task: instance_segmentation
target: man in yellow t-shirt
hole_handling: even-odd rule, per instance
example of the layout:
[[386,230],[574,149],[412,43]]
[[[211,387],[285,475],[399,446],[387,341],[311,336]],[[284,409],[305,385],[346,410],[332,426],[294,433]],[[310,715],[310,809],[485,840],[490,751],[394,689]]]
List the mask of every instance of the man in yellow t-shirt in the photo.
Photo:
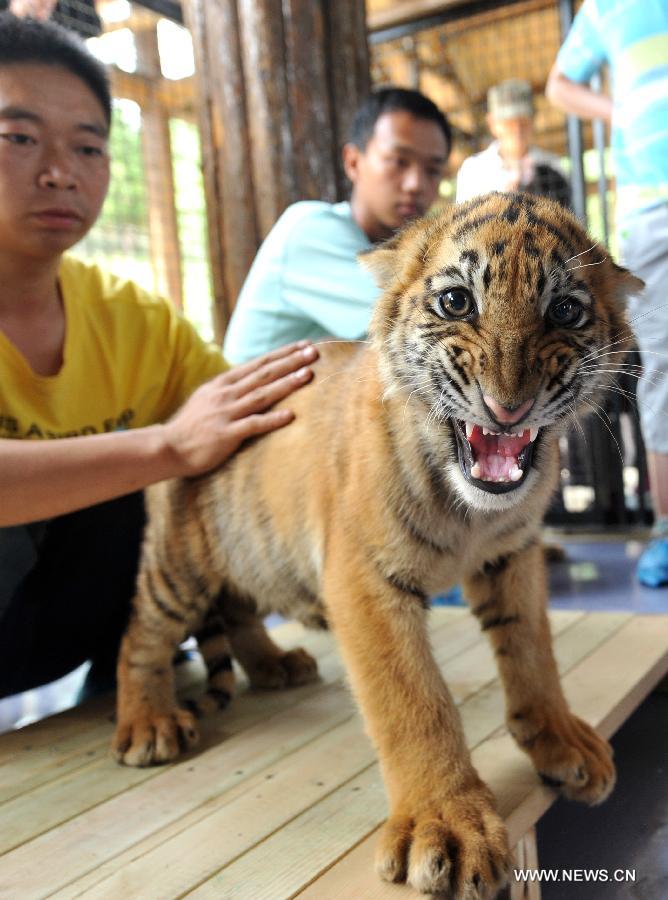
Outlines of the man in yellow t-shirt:
[[58,678],[88,659],[111,672],[129,609],[144,519],[141,489],[161,479],[199,474],[224,462],[245,440],[289,423],[291,412],[270,408],[312,377],[309,366],[318,352],[308,343],[295,344],[229,371],[218,349],[203,342],[189,324],[167,302],[146,293],[136,285],[64,255],[93,226],[104,200],[109,182],[108,138],[111,104],[105,70],[76,38],[57,26],[2,14],[0,18],[0,697]]

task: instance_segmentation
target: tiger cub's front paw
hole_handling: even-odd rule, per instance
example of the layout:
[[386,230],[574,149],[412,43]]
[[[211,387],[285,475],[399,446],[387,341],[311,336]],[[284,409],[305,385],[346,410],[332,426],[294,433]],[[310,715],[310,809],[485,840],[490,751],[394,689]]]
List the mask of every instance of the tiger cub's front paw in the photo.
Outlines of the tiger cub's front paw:
[[272,689],[302,685],[317,680],[318,676],[317,664],[311,655],[300,647],[276,656],[269,656],[258,660],[248,674],[253,687]]
[[376,870],[385,881],[406,882],[423,893],[435,893],[450,900],[491,900],[507,882],[511,861],[505,826],[495,810],[491,792],[482,783],[474,788],[446,798],[438,803],[432,796],[421,805],[404,804],[400,810],[392,814],[382,830],[376,854]]
[[175,759],[182,753],[195,746],[199,738],[198,731],[193,714],[185,710],[174,708],[166,712],[157,712],[150,710],[143,710],[132,718],[119,720],[112,742],[112,753],[118,762],[125,765],[142,767],[169,762]]
[[616,774],[610,745],[595,732],[591,726],[567,710],[557,715],[545,714],[538,723],[530,717],[519,714],[511,718],[509,725],[515,740],[530,756],[537,771],[544,783],[559,790],[566,798],[594,805],[601,803],[609,796],[615,784]]

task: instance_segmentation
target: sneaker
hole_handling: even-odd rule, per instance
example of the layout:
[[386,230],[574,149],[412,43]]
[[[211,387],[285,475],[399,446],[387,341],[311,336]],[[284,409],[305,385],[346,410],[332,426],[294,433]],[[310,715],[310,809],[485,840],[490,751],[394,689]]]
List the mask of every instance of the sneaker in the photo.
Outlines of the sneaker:
[[668,585],[668,537],[661,537],[651,541],[638,560],[636,574],[639,582],[645,586],[652,587],[659,587]]
[[457,585],[449,591],[435,596],[431,598],[431,604],[434,606],[466,606],[460,585]]

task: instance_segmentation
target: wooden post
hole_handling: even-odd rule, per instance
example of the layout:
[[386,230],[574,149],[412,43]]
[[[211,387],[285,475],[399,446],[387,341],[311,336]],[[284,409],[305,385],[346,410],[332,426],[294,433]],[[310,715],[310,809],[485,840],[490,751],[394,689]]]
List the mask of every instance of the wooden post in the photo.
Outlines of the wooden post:
[[[538,857],[536,833],[536,829],[532,826],[514,848],[516,868],[526,870],[538,871]],[[510,900],[540,900],[541,896],[540,881],[531,881],[530,879],[524,882],[513,880],[509,888],[509,894]]]
[[142,142],[147,184],[151,254],[156,288],[179,308],[183,306],[182,287],[181,258],[178,235],[178,223],[176,211],[168,112],[162,104],[159,94],[159,85],[161,74],[156,31],[154,27],[139,31],[136,36],[139,70],[145,78],[146,94],[141,108],[142,120]]
[[214,287],[216,335],[220,340],[258,246],[287,205],[302,199],[343,200],[347,189],[339,157],[354,111],[370,89],[369,60],[366,33],[364,0],[205,0],[185,0],[184,9],[194,43],[197,74],[199,116]]

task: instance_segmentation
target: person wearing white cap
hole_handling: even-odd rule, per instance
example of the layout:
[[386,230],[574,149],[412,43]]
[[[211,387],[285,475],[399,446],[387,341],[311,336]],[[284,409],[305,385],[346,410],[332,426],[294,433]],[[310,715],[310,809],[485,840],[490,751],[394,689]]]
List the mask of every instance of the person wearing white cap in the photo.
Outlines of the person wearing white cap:
[[557,156],[531,145],[534,110],[532,88],[527,82],[519,79],[509,79],[489,89],[487,97],[487,123],[494,140],[486,149],[465,160],[458,173],[456,199],[460,202],[491,191],[508,191],[519,190],[551,197],[566,206],[570,206],[570,190]]

